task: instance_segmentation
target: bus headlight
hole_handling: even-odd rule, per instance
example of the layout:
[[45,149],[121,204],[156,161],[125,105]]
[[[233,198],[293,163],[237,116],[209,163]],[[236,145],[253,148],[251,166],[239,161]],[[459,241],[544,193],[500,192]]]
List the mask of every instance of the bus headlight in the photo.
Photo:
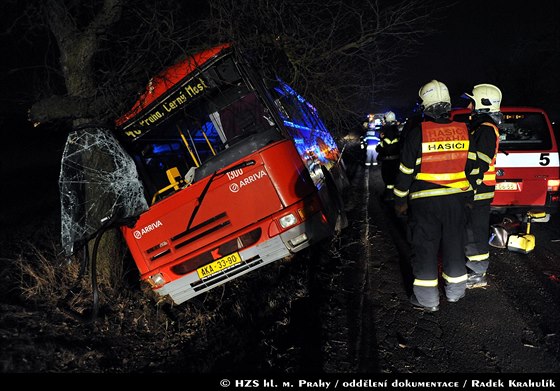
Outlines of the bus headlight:
[[155,287],[156,286],[161,286],[165,284],[166,282],[162,274],[160,273],[157,274],[152,276],[151,276],[147,279],[150,284]]
[[280,224],[283,229],[285,229],[294,225],[297,223],[297,218],[291,213],[287,215],[280,218],[279,221]]

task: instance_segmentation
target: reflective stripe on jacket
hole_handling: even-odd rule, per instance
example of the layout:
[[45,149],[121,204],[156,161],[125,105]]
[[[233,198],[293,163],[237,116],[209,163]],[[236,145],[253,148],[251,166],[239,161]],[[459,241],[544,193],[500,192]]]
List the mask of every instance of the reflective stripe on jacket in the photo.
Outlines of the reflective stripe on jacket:
[[478,158],[483,159],[490,159],[489,166],[488,170],[484,174],[483,179],[483,183],[488,186],[496,186],[496,173],[495,169],[496,159],[499,147],[499,130],[497,126],[489,122],[485,122],[481,125],[485,125],[493,128],[496,136],[496,147],[494,152],[494,156],[490,158],[483,154],[478,153]]
[[469,146],[469,136],[467,127],[464,123],[456,122],[449,124],[441,124],[433,122],[422,122],[422,142],[421,169],[416,175],[416,179],[425,181],[449,188],[460,189],[460,191],[465,191],[469,189],[470,185],[465,173],[465,166],[468,158]]
[[[470,136],[466,128],[466,124],[443,119],[436,121],[429,119],[418,123],[407,131],[406,137],[400,139],[401,146],[399,170],[395,182],[395,186],[393,190],[395,205],[400,205],[410,200],[459,194],[468,194],[472,196],[472,191],[476,186],[476,176],[471,173],[477,165],[477,158],[473,143],[465,143],[464,147],[469,149],[455,151],[451,149],[451,144],[447,150],[444,143],[454,141],[461,142]],[[457,178],[453,180],[455,185],[462,181],[460,172],[464,173],[468,182],[466,188],[460,187],[449,187],[450,182],[444,181],[420,180],[418,174],[423,173],[427,177],[433,174],[438,174],[435,170],[439,166],[443,173],[451,174],[459,172]],[[435,146],[431,151],[444,151],[440,152],[423,153],[422,148],[429,150],[430,140],[424,137],[423,126],[432,129],[440,129],[440,147]],[[450,165],[451,160],[441,161],[441,157],[453,157],[464,162],[463,168],[458,164]],[[461,137],[451,137],[457,132]],[[426,163],[424,159],[428,161],[428,168],[423,167]],[[452,166],[456,171],[449,170]],[[430,165],[434,170],[430,171]]]
[[372,131],[368,131],[365,136],[364,140],[368,145],[373,144],[377,145],[380,141],[380,139],[377,133],[377,132]]

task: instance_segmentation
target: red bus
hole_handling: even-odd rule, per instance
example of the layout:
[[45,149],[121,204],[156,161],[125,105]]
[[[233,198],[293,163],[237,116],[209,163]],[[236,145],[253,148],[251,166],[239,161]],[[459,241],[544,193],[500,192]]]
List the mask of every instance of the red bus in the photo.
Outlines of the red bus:
[[130,111],[115,122],[117,135],[126,150],[134,159],[150,209],[140,215],[134,226],[122,226],[121,230],[143,280],[149,283],[157,294],[169,297],[178,304],[254,270],[298,252],[330,236],[347,225],[341,193],[349,185],[340,148],[320,118],[314,106],[279,78],[255,71],[247,58],[231,45],[225,44],[198,53],[176,64],[152,79],[143,94]]
[[[546,217],[535,221],[548,221],[551,213],[557,213],[560,202],[560,169],[558,147],[551,122],[546,112],[540,108],[528,107],[500,107],[504,118],[499,127],[500,134],[499,149],[496,161],[496,181],[495,196],[491,205],[494,212],[512,214],[522,216],[530,210],[538,210],[546,212]],[[466,109],[454,109],[451,114],[452,119],[465,122],[469,120],[470,110]]]

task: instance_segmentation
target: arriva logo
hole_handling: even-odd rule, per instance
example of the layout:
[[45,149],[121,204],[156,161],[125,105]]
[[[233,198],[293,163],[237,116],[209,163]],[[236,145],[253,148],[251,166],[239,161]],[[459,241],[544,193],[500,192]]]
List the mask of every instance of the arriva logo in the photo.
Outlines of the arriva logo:
[[247,177],[240,180],[239,183],[234,183],[230,184],[229,188],[231,192],[235,193],[239,191],[242,187],[246,186],[262,178],[268,174],[263,170],[259,172],[251,175]]
[[163,225],[161,221],[159,220],[155,222],[148,225],[144,227],[140,230],[136,230],[133,234],[136,239],[140,239],[145,234],[156,229],[157,228]]

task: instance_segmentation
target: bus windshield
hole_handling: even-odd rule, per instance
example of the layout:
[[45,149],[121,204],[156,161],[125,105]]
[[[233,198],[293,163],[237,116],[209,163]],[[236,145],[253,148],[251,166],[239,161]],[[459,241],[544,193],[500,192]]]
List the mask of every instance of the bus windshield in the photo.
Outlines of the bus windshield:
[[275,125],[262,102],[243,80],[230,58],[212,68],[212,72],[203,72],[184,83],[177,92],[144,115],[126,127],[140,129],[141,135],[132,142],[130,149],[144,183],[149,200],[159,191],[167,187],[174,180],[168,176],[183,178],[190,170],[200,167],[216,156],[245,138],[269,129]]

